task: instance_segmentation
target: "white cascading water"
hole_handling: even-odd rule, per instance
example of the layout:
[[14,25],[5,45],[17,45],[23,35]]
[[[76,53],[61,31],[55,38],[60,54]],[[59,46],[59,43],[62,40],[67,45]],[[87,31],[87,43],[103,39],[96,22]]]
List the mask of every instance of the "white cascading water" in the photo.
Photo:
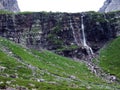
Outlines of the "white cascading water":
[[[92,48],[88,45],[87,46],[86,39],[84,29],[84,27],[83,16],[81,16],[81,30],[82,30],[80,34],[80,30],[78,26],[77,30],[75,30],[72,24],[73,24],[71,18],[70,21],[70,26],[72,30],[74,39],[75,39],[76,44],[80,47],[83,46],[86,50],[90,58],[92,58],[94,53],[93,52]],[[82,35],[82,40],[81,38]],[[81,44],[82,44],[82,45],[81,46]]]
[[83,42],[82,43],[88,54],[90,56],[94,54],[92,48],[91,47],[87,45],[85,36],[84,27],[83,16],[81,16],[81,26],[82,32]]
[[[81,46],[81,42],[80,44],[81,41],[79,41],[80,39],[76,37],[76,34],[72,24],[71,18],[70,20],[70,26],[72,30],[73,34],[73,36],[77,45],[80,46]],[[80,36],[80,35],[79,34],[79,36]]]

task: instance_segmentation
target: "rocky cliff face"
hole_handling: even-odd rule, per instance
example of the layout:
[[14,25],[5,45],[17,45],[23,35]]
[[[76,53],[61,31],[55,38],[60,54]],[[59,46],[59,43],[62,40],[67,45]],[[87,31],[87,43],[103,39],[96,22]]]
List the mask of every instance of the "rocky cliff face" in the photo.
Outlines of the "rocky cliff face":
[[5,10],[13,12],[19,12],[20,10],[18,6],[17,0],[0,0],[0,10]]
[[[74,58],[85,59],[87,56],[86,50],[82,46],[78,46],[75,40],[72,29],[70,25],[70,21],[71,22],[74,30],[75,30],[76,34],[81,33],[81,18],[82,14],[80,13],[73,14],[67,13],[48,13],[42,12],[44,13],[37,13],[21,14],[17,14],[13,15],[13,14],[4,15],[0,15],[0,36],[2,36],[21,44],[26,46],[30,48],[34,48],[40,50],[42,48],[46,49],[51,50],[61,55]],[[108,14],[101,14],[93,12],[85,12],[83,17],[85,30],[85,35],[87,42],[88,45],[92,48],[94,52],[97,52],[106,42],[115,37],[116,37],[116,34],[119,35],[120,19],[119,14],[120,16],[120,12]],[[82,39],[81,35],[80,37],[79,35],[80,39]],[[79,32],[77,31],[80,30]]]
[[120,10],[120,0],[106,0],[104,4],[100,9],[99,12],[107,12],[116,11]]

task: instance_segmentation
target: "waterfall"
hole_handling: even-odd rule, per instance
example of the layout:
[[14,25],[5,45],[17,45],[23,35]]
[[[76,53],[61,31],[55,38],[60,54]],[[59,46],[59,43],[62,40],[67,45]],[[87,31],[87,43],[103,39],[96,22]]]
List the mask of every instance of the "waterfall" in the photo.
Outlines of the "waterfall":
[[83,45],[84,47],[88,46],[86,42],[85,34],[84,30],[83,17],[82,15],[81,17],[81,25],[82,33],[83,41]]
[[86,39],[84,29],[84,28],[83,15],[82,17],[81,15],[81,24],[82,34],[83,42],[82,40],[83,44],[82,42],[84,48],[85,48],[89,56],[93,55],[94,54],[92,49],[88,44],[87,46]]
[[70,26],[72,30],[73,34],[73,36],[77,45],[80,46],[81,46],[80,33],[78,29],[78,32],[76,31],[75,30],[72,24],[73,24],[71,18],[70,20]]
[[[76,43],[79,47],[84,47],[86,51],[90,58],[91,59],[92,58],[94,53],[93,52],[92,48],[88,45],[87,44],[86,38],[85,35],[85,31],[84,27],[83,16],[81,16],[81,29],[77,26],[79,25],[75,24],[73,25],[78,25],[76,26],[74,26],[78,28],[76,30],[73,26],[72,20],[70,18],[70,27],[72,30],[74,39]],[[81,30],[81,33],[80,31]]]

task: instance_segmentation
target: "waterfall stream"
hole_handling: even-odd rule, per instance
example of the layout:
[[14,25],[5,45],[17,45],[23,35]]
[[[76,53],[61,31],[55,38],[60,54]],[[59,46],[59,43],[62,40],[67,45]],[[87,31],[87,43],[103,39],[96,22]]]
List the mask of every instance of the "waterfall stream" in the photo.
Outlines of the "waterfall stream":
[[86,40],[84,29],[84,27],[83,16],[81,16],[81,24],[82,34],[83,40],[82,38],[83,42],[84,43],[82,43],[84,48],[85,48],[89,56],[93,55],[94,54],[92,48],[91,47],[87,45]]
[[[85,35],[85,31],[83,17],[84,17],[82,14],[81,19],[81,28],[80,30],[78,24],[74,24],[76,22],[73,23],[71,19],[70,20],[70,27],[72,30],[74,39],[76,43],[80,48],[81,46],[84,47],[84,48],[86,51],[88,55],[90,60],[93,58],[94,58],[94,53],[92,49],[87,43],[87,41]],[[97,76],[100,77],[110,83],[113,82],[115,82],[117,80],[116,76],[112,75],[108,74],[110,73],[105,73],[102,69],[91,61],[84,61],[84,62],[88,67],[89,70]],[[78,25],[74,27],[78,27],[76,28],[78,29],[74,28],[73,24],[76,25]],[[106,20],[107,22],[107,19]]]
[[[78,46],[81,46],[80,35],[78,33],[80,32],[76,33],[75,29],[74,28],[72,24],[72,20],[70,19],[70,27],[71,27],[73,34],[73,37],[74,37],[76,43]],[[78,35],[77,35],[78,34]]]
[[[82,47],[86,49],[86,51],[90,58],[92,58],[94,53],[93,52],[92,48],[88,45],[86,40],[85,33],[84,25],[83,18],[83,14],[81,17],[81,28],[80,30],[78,26],[77,27],[76,25],[77,29],[78,30],[74,29],[73,24],[71,18],[70,21],[70,26],[72,30],[74,39],[75,39],[76,44],[80,47],[82,46]],[[80,31],[81,30],[81,33]]]

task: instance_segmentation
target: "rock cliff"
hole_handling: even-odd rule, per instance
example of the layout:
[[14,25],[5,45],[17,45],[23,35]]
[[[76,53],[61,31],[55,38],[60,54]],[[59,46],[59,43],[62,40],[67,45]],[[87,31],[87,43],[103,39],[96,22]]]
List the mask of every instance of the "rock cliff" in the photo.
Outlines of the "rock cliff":
[[107,0],[103,3],[105,4],[100,8],[99,12],[107,12],[116,11],[120,10],[120,0]]
[[[67,13],[52,13],[40,12],[38,13],[14,14],[0,15],[0,36],[2,36],[21,44],[26,46],[30,48],[34,48],[38,50],[41,50],[41,48],[51,50],[61,55],[74,58],[85,59],[86,56],[87,58],[87,54],[85,50],[82,46],[83,45],[79,46],[76,43],[71,26],[70,25],[70,20],[75,31],[77,38],[77,34],[79,34],[78,29],[81,33],[81,15],[82,17],[83,13],[73,13],[75,14]],[[103,14],[92,12],[85,12],[84,15],[83,19],[84,21],[85,35],[87,42],[88,45],[92,48],[95,53],[108,41],[117,36],[115,35],[119,35],[120,19],[119,14],[120,16],[120,12],[113,13],[107,14]],[[81,35],[80,37],[79,35],[80,39],[82,39]]]
[[20,10],[18,6],[17,0],[0,0],[0,10],[5,10],[13,12],[19,12]]

